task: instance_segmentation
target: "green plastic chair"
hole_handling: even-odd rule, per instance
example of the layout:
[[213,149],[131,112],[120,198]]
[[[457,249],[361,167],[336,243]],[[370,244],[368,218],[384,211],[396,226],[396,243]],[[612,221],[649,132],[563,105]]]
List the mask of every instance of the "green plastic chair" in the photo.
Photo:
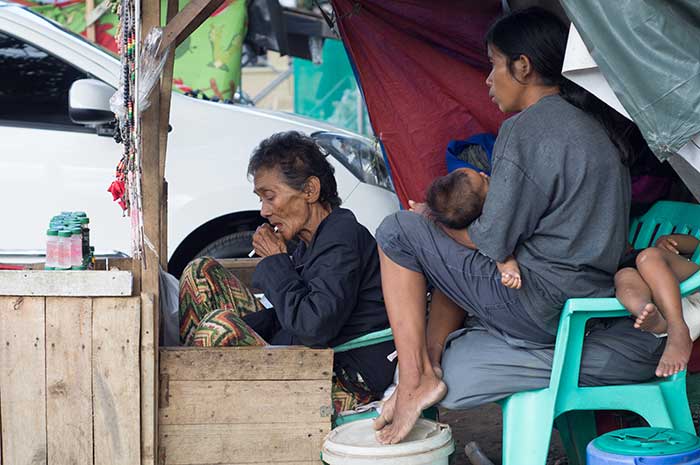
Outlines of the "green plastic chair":
[[[500,402],[503,410],[503,465],[545,465],[551,437],[552,425],[556,424],[568,453],[570,465],[586,463],[585,446],[596,436],[594,410],[627,410],[639,414],[653,427],[666,427],[695,434],[686,393],[686,372],[668,378],[630,385],[578,387],[579,372],[586,322],[592,318],[610,318],[630,315],[615,297],[590,299],[568,299],[563,310],[556,339],[550,384],[548,388],[513,394]],[[663,201],[658,203],[641,218],[632,223],[629,240],[637,248],[649,247],[661,235],[674,233],[700,235],[700,205]],[[696,292],[700,287],[700,271],[682,283],[680,289],[683,296]],[[692,259],[697,263],[700,253],[697,249]]]
[[[334,353],[338,353],[347,351],[358,348],[393,340],[393,334],[391,328],[377,331],[364,335],[342,344],[333,348]],[[333,428],[355,421],[366,419],[373,419],[378,416],[378,412],[373,409],[361,412],[340,416],[335,416],[333,420]]]
[[[358,348],[393,340],[393,334],[391,328],[381,330],[364,335],[333,348],[334,353],[338,353]],[[378,417],[378,412],[373,409],[367,411],[335,417],[333,423],[333,428],[355,421],[365,419],[373,419]],[[437,407],[433,406],[423,411],[421,417],[437,421],[438,419],[438,412]]]

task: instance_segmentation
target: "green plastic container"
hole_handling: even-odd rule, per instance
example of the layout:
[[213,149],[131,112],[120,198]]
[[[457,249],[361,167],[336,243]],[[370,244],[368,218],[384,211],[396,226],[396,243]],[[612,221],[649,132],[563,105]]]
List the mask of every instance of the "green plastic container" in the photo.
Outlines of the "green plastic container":
[[625,429],[609,432],[591,441],[587,449],[587,465],[675,465],[679,464],[694,465],[700,464],[700,438],[690,433],[666,428],[650,427],[626,428]]

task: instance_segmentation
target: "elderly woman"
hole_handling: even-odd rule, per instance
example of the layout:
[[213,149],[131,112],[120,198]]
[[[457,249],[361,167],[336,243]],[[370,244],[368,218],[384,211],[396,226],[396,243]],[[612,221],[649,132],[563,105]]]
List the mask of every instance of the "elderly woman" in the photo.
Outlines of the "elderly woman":
[[[259,227],[252,240],[256,253],[263,258],[255,270],[252,284],[264,292],[273,308],[262,308],[250,291],[216,261],[210,258],[201,258],[190,263],[183,273],[180,285],[180,333],[183,344],[196,346],[301,345],[317,348],[333,347],[360,336],[389,327],[381,289],[379,263],[376,242],[366,228],[358,223],[351,211],[341,208],[333,169],[315,142],[308,137],[296,132],[274,134],[258,146],[250,159],[247,173],[254,178],[254,190],[261,200],[261,215],[270,222]],[[333,401],[336,412],[351,409],[359,404],[378,399],[392,380],[395,367],[386,357],[395,350],[392,341],[337,354],[334,363]],[[297,238],[298,245],[290,256],[286,243]]]

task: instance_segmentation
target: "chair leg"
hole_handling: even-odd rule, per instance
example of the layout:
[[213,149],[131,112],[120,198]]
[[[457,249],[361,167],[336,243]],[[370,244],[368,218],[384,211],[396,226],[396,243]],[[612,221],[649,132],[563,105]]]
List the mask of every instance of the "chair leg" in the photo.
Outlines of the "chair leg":
[[597,434],[594,411],[569,411],[559,416],[555,421],[555,426],[559,433],[568,458],[569,465],[586,465],[586,449],[589,442],[595,438]]
[[502,403],[503,415],[502,465],[546,465],[553,423],[553,407],[547,398],[544,399],[529,395],[531,393],[520,393],[513,396]]
[[669,383],[663,383],[660,385],[665,405],[671,420],[674,429],[687,432],[694,435],[697,434],[694,426],[687,396],[685,378],[677,382]]

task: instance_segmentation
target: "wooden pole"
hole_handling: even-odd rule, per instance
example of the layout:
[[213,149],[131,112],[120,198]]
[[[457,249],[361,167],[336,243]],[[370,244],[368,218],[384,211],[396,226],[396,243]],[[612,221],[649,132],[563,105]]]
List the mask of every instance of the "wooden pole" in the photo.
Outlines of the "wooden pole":
[[[159,168],[160,176],[163,180],[160,222],[160,265],[167,271],[167,260],[168,256],[167,241],[168,236],[167,231],[167,214],[168,210],[167,193],[167,180],[165,180],[165,166],[167,154],[167,148],[169,125],[169,117],[171,104],[172,82],[174,67],[175,45],[172,45],[167,56],[161,80],[160,95],[161,106],[159,134],[159,146],[160,151],[159,164]],[[167,25],[177,16],[179,5],[179,0],[168,0],[167,7]]]
[[85,5],[85,17],[87,26],[86,31],[86,35],[88,40],[95,43],[96,38],[96,34],[94,22],[89,22],[92,15],[93,11],[95,7],[95,0],[86,0]]
[[[155,465],[158,448],[158,396],[158,372],[159,310],[160,301],[159,286],[159,268],[161,245],[161,212],[163,193],[163,179],[160,169],[160,139],[159,135],[161,111],[160,104],[160,91],[157,89],[149,94],[150,106],[140,115],[142,215],[145,245],[141,262],[134,263],[139,269],[141,277],[142,305],[142,331],[141,338],[146,350],[141,350],[141,385],[143,392],[141,403],[141,465]],[[140,40],[143,41],[151,29],[160,25],[160,0],[142,0],[140,7]],[[148,350],[148,338],[154,345],[153,350]],[[148,337],[143,336],[148,332]]]
[[224,0],[191,0],[167,25],[164,31],[163,46],[178,45],[186,38],[224,2]]
[[[142,465],[153,465],[158,457],[158,398],[154,393],[158,392],[158,368],[159,316],[160,301],[159,286],[159,264],[167,264],[167,214],[166,195],[167,185],[164,179],[175,47],[208,18],[224,0],[192,0],[181,12],[177,13],[177,0],[168,0],[168,21],[161,44],[162,48],[171,47],[161,77],[160,87],[149,95],[150,106],[140,114],[142,214],[145,246],[142,261],[134,261],[134,268],[140,270],[141,280],[140,290],[147,301],[142,313],[142,338],[150,330],[148,337],[153,341],[154,351],[149,350],[147,343],[141,357],[142,368],[148,366],[154,369],[142,369],[142,386],[152,386],[149,392],[154,394],[141,402],[142,423]],[[141,0],[140,32],[142,41],[152,28],[160,25],[160,0]]]

